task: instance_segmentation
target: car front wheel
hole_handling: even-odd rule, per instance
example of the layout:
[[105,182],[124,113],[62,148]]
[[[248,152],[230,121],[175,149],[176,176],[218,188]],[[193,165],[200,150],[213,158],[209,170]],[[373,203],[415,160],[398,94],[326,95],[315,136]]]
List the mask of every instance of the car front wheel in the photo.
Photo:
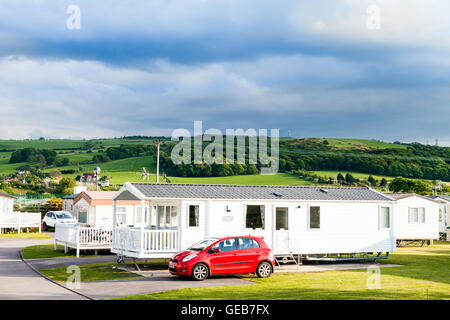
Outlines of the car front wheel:
[[267,278],[271,275],[272,271],[272,267],[270,263],[266,261],[264,261],[260,263],[257,268],[256,273],[259,278]]
[[192,276],[195,280],[200,281],[202,281],[206,279],[209,275],[209,271],[208,267],[204,264],[203,263],[199,263],[193,268],[192,272]]
[[46,223],[44,221],[43,226],[43,231],[47,231],[48,228]]

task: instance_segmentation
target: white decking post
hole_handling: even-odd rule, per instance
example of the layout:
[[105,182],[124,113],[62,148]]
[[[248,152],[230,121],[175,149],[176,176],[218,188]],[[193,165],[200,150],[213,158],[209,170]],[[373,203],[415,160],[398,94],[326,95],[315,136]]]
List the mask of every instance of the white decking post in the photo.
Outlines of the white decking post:
[[[80,247],[79,244],[79,226],[77,223],[76,232],[76,239],[75,237],[76,243],[76,257],[79,258]],[[67,246],[67,243],[66,244]]]
[[145,206],[145,200],[141,200],[141,217],[140,224],[141,222],[140,229],[140,252],[143,252],[144,250],[144,236],[143,238],[144,232],[144,224]]
[[116,233],[116,213],[117,203],[116,199],[113,199],[113,224],[112,247],[113,248],[116,246],[114,245],[117,237],[115,237]]
[[185,202],[181,201],[178,208],[178,251],[182,250],[182,238],[183,222],[183,218],[182,216],[185,211],[184,208],[184,203]]
[[[272,223],[271,230],[272,230],[271,235],[272,239],[272,243],[271,247],[275,250],[275,238],[276,220],[276,209],[275,204],[272,204],[272,214],[271,225]],[[288,212],[289,214],[289,210],[288,208]],[[289,247],[289,244],[288,245]],[[289,248],[290,250],[290,247]]]
[[394,221],[394,206],[391,202],[390,213],[390,217],[389,215],[390,221],[390,231],[389,229],[391,240],[391,248],[392,252],[395,252],[397,247],[396,242],[394,228],[395,228]]
[[18,234],[22,233],[21,232],[21,226],[22,214],[20,211],[18,219]]
[[40,234],[42,230],[41,229],[41,225],[42,225],[41,221],[41,217],[42,215],[40,211],[39,214],[39,232]]
[[211,206],[211,201],[212,200],[208,199],[204,213],[204,217],[206,225],[205,235],[207,239],[210,235],[210,223],[211,219],[210,214],[212,213]]

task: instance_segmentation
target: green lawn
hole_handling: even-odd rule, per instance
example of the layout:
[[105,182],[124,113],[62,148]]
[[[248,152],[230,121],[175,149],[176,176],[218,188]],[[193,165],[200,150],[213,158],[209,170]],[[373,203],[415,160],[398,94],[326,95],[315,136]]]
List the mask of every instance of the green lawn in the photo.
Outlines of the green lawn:
[[[79,265],[80,269],[80,275],[81,281],[94,281],[111,280],[115,280],[137,278],[141,278],[142,276],[129,272],[117,269],[117,263],[99,263],[97,264],[93,264]],[[56,281],[63,282],[67,281],[68,277],[71,275],[67,273],[67,267],[57,267],[59,268],[44,269],[38,270],[43,274]]]
[[[129,272],[117,269],[118,264],[114,262],[109,263],[101,263],[80,265],[81,277],[81,281],[83,281],[119,280],[129,278],[141,278],[142,276]],[[56,267],[58,268],[44,269],[39,270],[40,272],[56,281],[65,282],[70,275],[67,272],[67,267]],[[152,260],[145,262],[141,261],[137,263],[141,269],[150,270],[166,270],[167,268],[168,262],[164,260]],[[126,264],[131,267],[133,267],[131,261],[127,261]],[[123,267],[123,264],[119,265]]]
[[[54,250],[54,244],[46,244],[42,245],[37,245],[26,247],[21,250],[25,260],[26,259],[52,258],[76,257],[74,249],[70,249],[66,255],[64,252],[64,247],[60,245],[57,246],[57,250]],[[92,251],[88,251],[80,250],[80,256],[93,256]]]
[[291,299],[321,300],[328,299],[338,300],[357,299],[404,299],[408,300],[427,299],[427,288],[430,299],[450,299],[450,243],[440,242],[432,246],[416,248],[399,248],[385,263],[404,265],[400,267],[381,268],[381,289],[367,289],[367,282],[371,274],[364,270],[333,271],[296,274],[292,273],[276,274],[267,279],[260,279],[252,276],[243,277],[258,283],[258,285],[246,285],[219,287],[211,287],[173,290],[164,292],[126,297],[121,299],[149,300],[154,299],[190,299],[194,300],[205,299],[255,300],[264,299],[286,300]]
[[43,233],[35,232],[21,232],[19,235],[16,231],[15,233],[10,233],[0,234],[0,237],[16,238],[33,239],[50,239],[51,237]]

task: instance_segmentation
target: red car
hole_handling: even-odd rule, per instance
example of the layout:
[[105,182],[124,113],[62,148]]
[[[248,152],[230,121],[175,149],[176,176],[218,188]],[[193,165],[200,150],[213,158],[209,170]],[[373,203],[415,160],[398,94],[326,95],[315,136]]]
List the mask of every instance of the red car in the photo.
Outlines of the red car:
[[270,276],[275,265],[274,257],[271,249],[265,243],[262,237],[246,236],[238,236],[240,237],[213,238],[209,238],[197,243],[185,251],[178,253],[171,258],[169,264],[169,273],[176,275],[192,276],[197,281],[205,280],[211,275],[225,274],[254,273],[259,277],[266,278]]

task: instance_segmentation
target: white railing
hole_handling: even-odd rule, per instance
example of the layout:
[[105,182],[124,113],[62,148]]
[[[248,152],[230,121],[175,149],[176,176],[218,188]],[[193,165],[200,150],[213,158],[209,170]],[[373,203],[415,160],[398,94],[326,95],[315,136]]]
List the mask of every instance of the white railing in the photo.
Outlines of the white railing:
[[178,239],[178,230],[144,230],[142,240],[141,242],[141,231],[137,228],[118,227],[114,232],[113,249],[130,252],[143,253],[156,253],[175,252],[179,250]]
[[80,245],[112,245],[112,230],[108,230],[100,228],[79,227],[79,241]]
[[144,234],[143,245],[143,251],[146,252],[158,251],[159,252],[173,252],[178,251],[178,230],[145,230],[143,236]]
[[41,213],[21,212],[13,212],[9,213],[0,213],[0,234],[1,232],[1,228],[12,228],[17,229],[20,234],[20,228],[35,228],[33,227],[39,228],[39,233],[41,230]]
[[79,249],[109,249],[112,245],[112,238],[113,234],[112,230],[93,227],[81,227],[76,224],[67,224],[57,223],[55,229],[55,251],[57,247],[57,243],[61,243],[65,245],[65,250],[67,253],[67,247],[71,247],[77,249],[77,258],[79,255]]

